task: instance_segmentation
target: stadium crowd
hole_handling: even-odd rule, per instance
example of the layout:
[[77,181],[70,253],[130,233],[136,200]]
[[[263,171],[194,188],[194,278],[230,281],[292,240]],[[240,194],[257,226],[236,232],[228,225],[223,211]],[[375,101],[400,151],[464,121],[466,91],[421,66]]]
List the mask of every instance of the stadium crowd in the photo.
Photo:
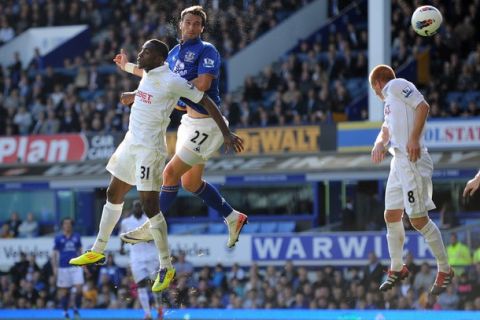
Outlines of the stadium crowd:
[[[62,69],[48,66],[38,51],[29,65],[23,65],[18,55],[12,65],[0,69],[0,135],[25,134],[50,134],[68,132],[108,132],[125,131],[128,125],[128,108],[119,103],[119,92],[133,90],[138,79],[116,71],[110,59],[123,47],[133,58],[135,49],[150,37],[157,37],[172,45],[176,42],[176,23],[182,9],[191,1],[130,1],[126,5],[121,1],[61,1],[56,4],[51,0],[1,2],[0,8],[5,13],[0,19],[0,43],[5,43],[29,27],[75,24],[89,24],[92,36],[92,45],[74,59],[65,59]],[[366,94],[367,60],[367,32],[364,24],[344,19],[343,25],[335,31],[328,30],[326,38],[321,32],[311,40],[302,41],[297,48],[257,76],[245,79],[244,89],[237,94],[224,94],[222,107],[232,126],[237,127],[317,123],[350,119],[362,120],[369,118],[365,105],[351,107],[355,99]],[[444,24],[440,35],[432,38],[417,37],[409,26],[410,15],[417,2],[402,0],[393,3],[392,22],[392,65],[398,69],[409,63],[422,52],[428,49],[430,61],[430,77],[426,85],[420,85],[432,106],[431,117],[462,117],[479,115],[480,93],[476,79],[480,77],[480,24],[470,23],[479,19],[480,0],[475,0],[465,7],[458,2],[436,1],[444,16]],[[309,1],[280,0],[272,1],[233,1],[203,1],[209,15],[209,22],[203,37],[215,44],[225,60]],[[359,1],[355,9],[358,15],[366,17],[366,1]],[[256,14],[260,9],[264,14]]]
[[[480,310],[480,259],[464,267],[452,285],[436,299],[428,294],[435,277],[435,270],[425,263],[420,265],[416,264],[411,255],[407,255],[406,263],[412,274],[393,290],[383,293],[377,289],[384,276],[386,269],[372,252],[369,256],[369,262],[366,266],[342,268],[329,266],[309,268],[295,265],[290,261],[282,267],[269,266],[261,268],[255,264],[247,268],[234,265],[228,269],[219,264],[213,267],[196,268],[180,254],[176,264],[177,274],[175,283],[163,296],[163,305],[167,308],[229,308],[233,309],[254,308],[359,309],[441,309]],[[59,302],[52,265],[49,261],[42,267],[38,266],[34,257],[22,253],[18,262],[12,267],[11,272],[0,274],[0,309],[23,309],[58,308]],[[106,265],[85,268],[85,283],[83,287],[82,308],[139,308],[137,288],[133,280],[130,269],[118,268],[111,255]]]

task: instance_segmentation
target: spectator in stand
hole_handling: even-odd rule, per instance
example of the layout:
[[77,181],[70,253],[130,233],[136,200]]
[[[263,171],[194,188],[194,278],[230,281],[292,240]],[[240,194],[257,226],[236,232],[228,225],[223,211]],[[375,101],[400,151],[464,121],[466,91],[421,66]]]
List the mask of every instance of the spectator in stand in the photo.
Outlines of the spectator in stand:
[[21,238],[32,238],[38,236],[39,232],[39,227],[38,223],[35,219],[34,213],[30,211],[27,215],[27,219],[22,222],[19,226],[18,230],[20,239]]
[[460,275],[472,264],[472,260],[471,253],[469,247],[464,244],[458,240],[458,236],[454,231],[450,235],[450,243],[447,247],[448,262],[454,270],[456,274]]
[[12,237],[17,237],[18,235],[18,230],[21,223],[22,222],[18,213],[18,212],[15,211],[11,213],[10,219],[5,222],[9,225],[9,229]]
[[428,263],[424,262],[421,266],[420,272],[417,273],[415,277],[413,282],[413,286],[416,291],[427,291],[429,290],[431,285],[434,281],[436,276],[428,264]]
[[4,223],[6,224],[3,224],[1,229],[0,232],[0,238],[4,239],[13,238],[13,234],[8,223]]
[[370,252],[368,255],[368,259],[369,261],[368,265],[364,267],[364,270],[363,275],[364,273],[363,281],[364,285],[370,285],[371,281],[379,284],[382,281],[384,273],[383,270],[385,269],[374,252]]

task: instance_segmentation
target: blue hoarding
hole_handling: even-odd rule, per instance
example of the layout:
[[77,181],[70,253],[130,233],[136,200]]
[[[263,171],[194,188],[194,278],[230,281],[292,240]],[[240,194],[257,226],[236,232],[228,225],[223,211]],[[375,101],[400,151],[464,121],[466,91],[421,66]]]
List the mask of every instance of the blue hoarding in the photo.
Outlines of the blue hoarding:
[[[270,262],[290,260],[294,260],[303,263],[319,265],[339,264],[344,265],[360,265],[366,263],[371,252],[375,253],[380,259],[385,260],[389,259],[388,248],[385,233],[381,232],[366,232],[353,234],[343,233],[320,234],[304,235],[270,235],[252,236],[252,260],[258,262]],[[413,232],[406,234],[405,245],[405,252],[409,252],[413,254],[415,258],[425,261],[434,262],[434,259],[423,237],[417,233]]]

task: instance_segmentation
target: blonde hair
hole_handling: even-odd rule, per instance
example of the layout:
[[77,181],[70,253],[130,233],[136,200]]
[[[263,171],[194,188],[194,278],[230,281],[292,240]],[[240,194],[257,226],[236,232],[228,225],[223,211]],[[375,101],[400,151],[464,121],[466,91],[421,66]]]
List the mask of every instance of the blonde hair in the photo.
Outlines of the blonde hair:
[[394,70],[389,66],[384,64],[380,64],[373,68],[369,76],[369,82],[371,86],[375,81],[387,82],[396,78],[396,76]]

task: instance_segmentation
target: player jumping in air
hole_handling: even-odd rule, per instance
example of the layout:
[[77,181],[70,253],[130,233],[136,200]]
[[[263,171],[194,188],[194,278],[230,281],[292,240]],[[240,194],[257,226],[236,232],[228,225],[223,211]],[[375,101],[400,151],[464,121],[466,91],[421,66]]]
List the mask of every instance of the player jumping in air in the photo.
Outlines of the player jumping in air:
[[[179,188],[178,184],[180,180],[183,188],[201,198],[209,207],[213,208],[223,215],[229,231],[228,247],[233,247],[238,240],[240,232],[247,221],[246,215],[232,208],[228,202],[223,198],[215,187],[203,179],[205,163],[222,145],[222,134],[205,108],[197,103],[187,99],[181,98],[178,104],[185,107],[187,112],[182,118],[177,134],[176,153],[167,165],[163,173],[163,184],[160,196],[160,205],[162,212],[166,212],[176,198]],[[181,32],[181,42],[171,50],[168,56],[167,61],[171,70],[194,84],[199,90],[204,91],[218,104],[220,103],[218,83],[219,78],[220,58],[218,51],[212,44],[201,40],[200,36],[204,30],[207,18],[206,14],[201,6],[192,6],[182,11],[179,27]],[[147,223],[144,226],[121,236],[122,240],[132,243],[151,240]],[[123,70],[129,71],[139,76],[143,73],[140,66],[135,66],[128,62],[126,55],[122,53],[115,60],[118,66]]]
[[137,58],[137,63],[143,70],[143,76],[136,92],[131,110],[128,130],[123,141],[118,147],[107,164],[107,170],[111,173],[112,178],[107,190],[107,201],[103,209],[98,235],[92,248],[80,256],[69,261],[71,265],[83,265],[100,263],[105,260],[104,251],[110,236],[121,215],[125,195],[135,184],[139,193],[144,211],[149,219],[150,231],[158,251],[160,263],[160,269],[151,291],[158,292],[165,290],[169,285],[175,274],[175,270],[172,266],[167,236],[167,225],[162,212],[159,207],[159,193],[162,183],[162,173],[167,155],[166,136],[166,129],[170,121],[169,117],[176,103],[182,96],[193,102],[201,104],[211,116],[214,123],[219,126],[226,149],[232,149],[237,152],[243,149],[242,140],[230,131],[215,103],[205,94],[189,82],[171,71],[165,61],[168,54],[168,45],[155,39],[145,42]]
[[405,232],[402,220],[404,209],[407,214],[412,226],[423,235],[437,261],[438,270],[436,279],[431,290],[432,295],[438,295],[446,290],[447,285],[451,284],[454,274],[448,263],[445,247],[439,230],[433,221],[429,219],[428,211],[435,208],[432,198],[432,181],[433,163],[423,141],[424,127],[429,110],[429,106],[422,95],[412,83],[404,79],[397,78],[392,68],[386,65],[378,65],[370,73],[369,82],[376,94],[384,103],[384,122],[371,153],[373,163],[379,163],[383,160],[389,143],[389,151],[393,156],[385,192],[385,218],[387,229],[387,236],[388,248],[391,259],[391,265],[385,281],[380,287],[380,291],[387,291],[409,275],[409,271],[403,263],[403,249],[405,237]]

